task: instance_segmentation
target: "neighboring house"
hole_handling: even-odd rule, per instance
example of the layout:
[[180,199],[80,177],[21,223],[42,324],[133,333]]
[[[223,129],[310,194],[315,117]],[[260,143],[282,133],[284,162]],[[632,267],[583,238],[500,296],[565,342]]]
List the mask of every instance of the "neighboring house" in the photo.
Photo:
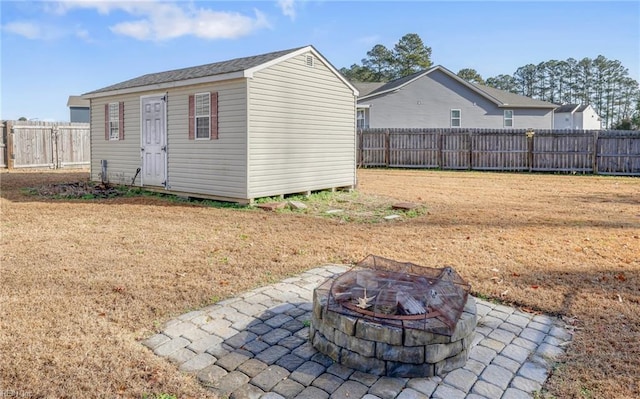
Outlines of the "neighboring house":
[[91,102],[91,179],[97,181],[102,179],[156,189],[160,188],[176,194],[246,203],[256,198],[337,188],[353,188],[356,183],[356,160],[355,109],[357,90],[312,46],[298,48],[177,70],[149,74],[84,94]]
[[[375,87],[368,84],[362,87],[367,94],[359,96],[357,107],[357,119],[358,127],[383,128],[520,128],[553,129],[553,111],[557,105],[508,92],[467,82],[442,66],[435,67]],[[360,89],[361,82],[353,84]]]
[[554,129],[561,129],[592,130],[601,130],[601,119],[595,110],[591,105],[569,104],[563,104],[554,111]]
[[90,101],[79,96],[71,95],[68,99],[67,105],[70,111],[70,122],[86,123],[90,123]]

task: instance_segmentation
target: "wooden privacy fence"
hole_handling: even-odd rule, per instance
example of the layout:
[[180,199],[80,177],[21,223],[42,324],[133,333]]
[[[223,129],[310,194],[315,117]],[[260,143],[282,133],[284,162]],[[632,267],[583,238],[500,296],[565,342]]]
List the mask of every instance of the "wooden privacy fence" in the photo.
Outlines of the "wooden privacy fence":
[[0,143],[0,167],[9,168],[66,168],[89,167],[90,163],[90,125],[86,123],[66,123],[23,121],[4,121],[2,125],[2,139]]
[[640,175],[640,131],[588,131],[504,129],[379,129],[358,129],[358,166],[363,167],[381,166],[385,167],[459,169],[506,171],[521,171],[572,172],[617,175]]

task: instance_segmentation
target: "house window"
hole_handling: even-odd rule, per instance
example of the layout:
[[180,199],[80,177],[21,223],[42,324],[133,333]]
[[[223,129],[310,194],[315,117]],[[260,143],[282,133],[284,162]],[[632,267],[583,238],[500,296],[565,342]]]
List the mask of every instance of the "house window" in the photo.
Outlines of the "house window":
[[450,114],[451,118],[451,127],[460,127],[461,125],[461,110],[459,109],[452,109]]
[[504,110],[504,127],[513,127],[513,110]]
[[120,108],[119,103],[109,103],[108,110],[108,122],[109,140],[120,140],[120,112],[119,114]]
[[211,105],[210,100],[210,93],[202,93],[198,94],[195,94],[195,139],[210,139],[210,116],[211,114],[210,109]]
[[357,128],[362,129],[364,129],[368,127],[366,121],[366,110],[364,109],[358,109],[357,112]]

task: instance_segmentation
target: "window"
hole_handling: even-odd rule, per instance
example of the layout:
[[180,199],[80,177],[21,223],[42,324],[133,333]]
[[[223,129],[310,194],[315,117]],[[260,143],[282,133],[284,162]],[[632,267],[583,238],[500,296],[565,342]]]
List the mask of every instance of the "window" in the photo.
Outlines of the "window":
[[461,110],[459,109],[452,109],[450,114],[451,118],[451,127],[460,127],[461,125]]
[[195,139],[210,139],[210,117],[211,113],[210,111],[211,107],[210,98],[210,93],[201,93],[195,95]]
[[119,103],[109,103],[109,140],[119,140]]
[[513,127],[513,110],[504,110],[504,127]]
[[105,104],[104,118],[105,126],[105,140],[111,141],[124,140],[124,102],[116,102],[114,103],[109,103]]
[[357,112],[357,128],[362,129],[363,129],[367,128],[366,117],[366,110],[364,109],[358,109]]
[[188,136],[189,140],[218,140],[218,92],[211,92],[209,93],[202,93],[192,94],[188,96]]

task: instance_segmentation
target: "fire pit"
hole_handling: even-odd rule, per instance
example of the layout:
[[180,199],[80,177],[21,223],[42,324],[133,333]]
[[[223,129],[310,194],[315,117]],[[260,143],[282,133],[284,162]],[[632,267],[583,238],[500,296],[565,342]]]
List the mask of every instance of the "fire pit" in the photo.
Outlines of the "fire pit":
[[337,362],[351,368],[372,374],[396,377],[427,377],[441,374],[462,366],[466,363],[476,324],[476,308],[474,298],[468,295],[470,287],[450,266],[440,269],[423,267],[410,263],[403,263],[370,255],[349,271],[329,279],[314,290],[313,309],[310,332],[310,340],[314,347]]

